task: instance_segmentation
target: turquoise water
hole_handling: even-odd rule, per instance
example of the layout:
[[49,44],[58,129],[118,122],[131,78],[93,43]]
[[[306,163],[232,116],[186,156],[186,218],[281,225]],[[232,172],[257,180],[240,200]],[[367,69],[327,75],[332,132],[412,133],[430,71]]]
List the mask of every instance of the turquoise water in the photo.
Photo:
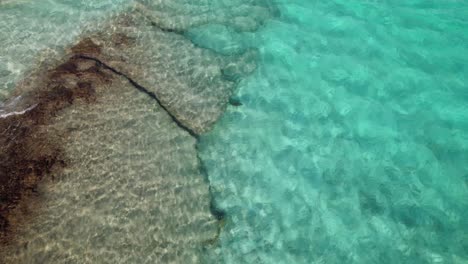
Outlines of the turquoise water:
[[[198,148],[207,171],[216,206],[226,212],[226,219],[218,241],[204,252],[208,263],[468,263],[468,2],[464,0],[406,0],[278,0],[274,1],[248,0],[161,0],[51,1],[0,0],[0,99],[4,98],[27,73],[43,60],[58,56],[86,30],[99,27],[99,22],[137,2],[154,8],[150,16],[164,30],[180,32],[195,45],[222,55],[237,55],[248,50],[256,50],[258,54],[257,69],[247,78],[239,79],[232,100],[243,105],[231,105],[212,131],[201,137]],[[189,62],[187,68],[176,72],[192,73]],[[118,259],[121,252],[112,252]]]
[[227,28],[214,26],[193,30],[190,37],[200,45],[223,52],[232,52],[248,47],[256,47],[260,50],[259,67],[255,74],[240,83],[236,95],[242,106],[231,106],[213,131],[202,139],[201,148],[218,206],[227,211],[228,219],[218,248],[211,254],[222,259],[221,263],[468,263],[468,1],[361,1],[353,0],[309,1],[289,0],[276,2],[279,15],[255,33],[239,34]]

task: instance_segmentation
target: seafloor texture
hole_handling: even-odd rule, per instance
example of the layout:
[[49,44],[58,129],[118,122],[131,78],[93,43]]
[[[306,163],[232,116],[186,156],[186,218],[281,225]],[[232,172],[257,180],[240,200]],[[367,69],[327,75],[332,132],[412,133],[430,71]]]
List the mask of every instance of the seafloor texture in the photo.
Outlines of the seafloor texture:
[[[42,82],[37,80],[32,85],[38,85],[31,96],[36,103],[31,108],[2,119],[2,129],[18,136],[11,144],[2,144],[2,150],[9,150],[1,161],[11,161],[15,163],[2,163],[2,181],[6,177],[22,186],[14,186],[6,190],[22,189],[17,192],[20,205],[3,215],[8,219],[7,231],[16,231],[8,241],[1,258],[7,263],[54,263],[61,262],[84,263],[112,263],[197,262],[197,252],[201,246],[216,237],[218,225],[209,210],[210,200],[207,182],[201,173],[195,146],[195,138],[176,124],[151,96],[135,87],[129,80],[115,73],[94,61],[73,57],[56,68],[47,72]],[[4,123],[19,124],[18,128],[10,129]],[[29,205],[30,200],[40,204],[35,209]],[[27,221],[17,216],[31,216]],[[44,182],[36,184],[42,177]],[[31,213],[24,212],[26,207]],[[6,197],[11,197],[11,191]]]
[[93,50],[82,54],[96,58],[134,79],[157,95],[163,105],[182,123],[188,128],[198,134],[206,132],[219,117],[224,110],[235,84],[235,80],[252,72],[255,68],[255,51],[249,50],[236,56],[221,56],[209,50],[199,48],[186,39],[183,35],[173,32],[164,31],[153,22],[136,11],[123,14],[115,18],[98,33],[89,37],[101,47],[98,55]]
[[79,42],[66,51],[57,50],[47,53],[48,58],[36,69],[30,69],[28,77],[18,83],[16,89],[1,106],[1,179],[2,261],[9,263],[160,263],[199,263],[201,248],[217,241],[220,225],[218,221],[224,215],[211,206],[208,184],[198,157],[195,144],[197,135],[208,130],[224,110],[236,82],[255,68],[255,54],[252,50],[233,56],[222,56],[195,46],[177,32],[162,30],[152,21],[136,12],[129,11],[100,24],[100,29],[86,29]]

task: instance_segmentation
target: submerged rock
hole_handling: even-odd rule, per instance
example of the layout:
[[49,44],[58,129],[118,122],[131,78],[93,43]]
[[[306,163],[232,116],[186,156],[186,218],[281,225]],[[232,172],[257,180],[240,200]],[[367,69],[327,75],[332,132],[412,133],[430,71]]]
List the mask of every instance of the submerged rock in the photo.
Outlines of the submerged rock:
[[[105,262],[122,263],[161,262],[174,261],[183,263],[190,262],[197,258],[197,253],[203,242],[216,236],[218,227],[209,207],[210,203],[208,184],[200,173],[194,138],[175,123],[170,116],[154,99],[138,89],[126,78],[113,72],[97,62],[76,56],[93,45],[85,41],[72,49],[77,53],[42,77],[27,99],[37,103],[37,107],[21,115],[13,115],[0,120],[1,129],[2,187],[0,194],[2,198],[2,227],[3,231],[16,231],[16,237],[3,237],[7,243],[2,258],[10,263],[52,263],[58,261],[68,261],[88,263]],[[19,219],[18,215],[29,215],[17,210],[27,208],[36,216],[26,222]],[[29,200],[41,202],[39,208],[26,207],[21,203]]]
[[224,56],[195,46],[175,29],[161,28],[150,18],[137,11],[121,14],[96,32],[87,33],[59,59],[51,58],[18,84],[14,96],[0,107],[0,258],[10,263],[52,263],[56,262],[111,263],[187,263],[200,262],[199,253],[203,246],[216,240],[224,213],[213,207],[207,182],[202,170],[195,145],[197,136],[209,130],[225,109],[237,80],[255,70],[255,52],[250,50],[243,54]]
[[[218,220],[211,213],[208,183],[201,173],[195,145],[197,140],[191,134],[201,133],[219,117],[229,97],[232,82],[223,81],[219,71],[209,78],[220,90],[215,94],[203,93],[202,83],[196,84],[197,73],[206,76],[206,70],[217,67],[219,59],[203,55],[203,51],[182,41],[181,37],[153,30],[158,37],[151,40],[117,32],[98,40],[97,35],[84,39],[71,48],[71,52],[58,66],[37,70],[35,74],[19,84],[18,91],[24,94],[20,104],[28,107],[21,110],[10,111],[0,119],[1,199],[0,216],[3,245],[0,254],[8,263],[48,263],[67,261],[88,263],[105,262],[121,263],[166,262],[190,263],[198,261],[198,254],[204,242],[213,240],[218,234]],[[172,62],[164,56],[143,58],[145,54],[137,52],[147,40],[157,48],[159,43],[177,42],[187,54],[184,69],[180,57],[174,57]],[[206,62],[203,72],[192,65]],[[200,115],[210,117],[189,122]],[[156,67],[144,72],[146,67]],[[151,64],[151,59],[160,60]],[[147,74],[156,74],[151,79]],[[160,76],[173,76],[165,79]]]

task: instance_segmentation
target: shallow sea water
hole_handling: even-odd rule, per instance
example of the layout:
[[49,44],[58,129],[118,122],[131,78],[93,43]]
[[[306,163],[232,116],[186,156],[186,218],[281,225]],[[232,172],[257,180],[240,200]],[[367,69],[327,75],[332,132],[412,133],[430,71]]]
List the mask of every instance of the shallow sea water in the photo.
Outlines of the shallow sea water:
[[239,34],[221,27],[194,30],[192,38],[201,46],[222,50],[256,46],[260,51],[259,70],[251,77],[241,82],[236,95],[242,106],[230,107],[213,132],[202,139],[201,148],[217,204],[227,211],[228,219],[218,248],[211,253],[222,258],[222,263],[468,263],[468,1],[274,1],[280,14],[254,34]]
[[2,46],[0,52],[0,99],[7,96],[8,92],[12,90],[17,82],[32,70],[32,66],[45,61],[50,57],[55,56],[78,37],[87,27],[95,27],[106,18],[118,11],[126,8],[131,1],[125,0],[109,0],[99,1],[89,0],[81,1],[59,0],[42,1],[24,0],[1,0],[0,5],[0,42]]
[[[226,212],[225,224],[216,244],[205,248],[203,258],[208,263],[468,263],[468,1],[427,1],[289,0],[265,1],[247,0],[191,1],[187,0],[133,1],[27,1],[0,1],[0,98],[5,97],[33,66],[75,41],[81,33],[130,5],[147,5],[159,11],[146,13],[161,29],[180,32],[195,45],[220,55],[237,55],[252,48],[258,51],[257,70],[247,78],[238,79],[231,105],[212,131],[202,136],[197,147],[207,172],[216,206]],[[139,241],[138,231],[131,231],[137,236],[121,238],[131,245],[102,253],[67,241],[68,253],[75,256],[88,251],[90,260],[107,255],[119,260],[119,254],[124,254],[128,261],[151,260],[152,247],[131,249],[132,242]],[[53,205],[61,210],[78,197],[79,193],[66,194],[73,198],[60,203],[53,195],[67,192],[67,186],[81,186],[91,189],[94,180],[84,173],[78,179],[55,186],[52,191]],[[103,189],[132,190],[151,190],[151,171],[145,170],[140,185],[123,179],[95,184]],[[105,211],[124,211],[138,203],[138,199],[123,201],[121,197],[105,196],[95,204]],[[53,239],[65,234],[80,235],[81,230],[59,227],[49,234]],[[133,211],[128,211],[128,219],[139,219],[144,227],[152,225]],[[119,230],[137,230],[138,224],[128,224],[112,227]],[[83,213],[88,204],[84,201],[72,209]],[[126,162],[128,167],[145,168],[145,164]],[[141,241],[151,241],[166,250],[149,236],[140,236]],[[96,223],[107,225],[109,219],[94,219]],[[136,150],[125,157],[126,161],[140,152]],[[79,157],[82,146],[72,146]],[[152,142],[147,133],[140,142]],[[38,249],[45,243],[38,237]],[[124,186],[108,185],[124,181]],[[120,239],[116,236],[109,245]],[[57,210],[56,215],[67,214]],[[47,251],[41,256],[47,260]],[[143,129],[151,128],[139,123]]]

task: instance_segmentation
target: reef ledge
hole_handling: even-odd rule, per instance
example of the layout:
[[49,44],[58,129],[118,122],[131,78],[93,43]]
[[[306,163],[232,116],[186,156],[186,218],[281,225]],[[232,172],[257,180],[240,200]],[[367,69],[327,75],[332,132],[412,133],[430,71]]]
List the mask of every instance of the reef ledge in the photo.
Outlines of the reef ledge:
[[[210,188],[196,146],[198,136],[208,130],[224,111],[235,83],[222,77],[223,69],[243,69],[238,74],[249,74],[254,68],[251,54],[237,58],[221,56],[195,46],[178,34],[158,29],[142,16],[136,13],[118,17],[106,28],[96,33],[86,35],[58,62],[42,66],[18,84],[16,93],[6,102],[0,122],[0,257],[9,263],[37,263],[54,260],[72,261],[85,256],[84,262],[94,262],[101,259],[139,263],[143,257],[158,261],[199,262],[198,253],[208,240],[211,245],[219,235],[226,214],[215,207],[210,195]],[[177,56],[165,52],[175,41],[184,53],[173,51]],[[197,71],[187,70],[186,60],[194,60],[205,66],[189,65]],[[120,30],[109,30],[110,26],[121,25]],[[124,258],[113,253],[126,253]],[[148,45],[157,46],[150,50]]]

